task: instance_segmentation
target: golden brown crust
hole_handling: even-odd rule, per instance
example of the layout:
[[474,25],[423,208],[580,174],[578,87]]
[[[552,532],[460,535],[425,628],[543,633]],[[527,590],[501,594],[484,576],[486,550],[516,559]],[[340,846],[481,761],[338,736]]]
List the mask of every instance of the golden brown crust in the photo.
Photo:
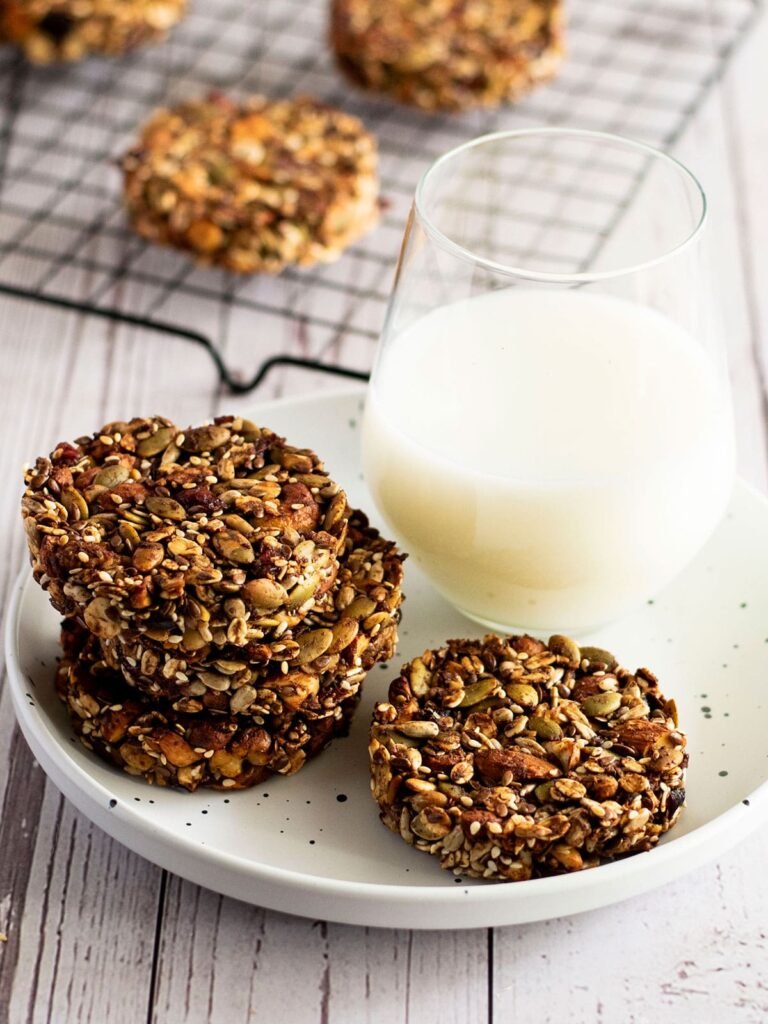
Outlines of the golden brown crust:
[[142,130],[138,142],[123,158],[124,196],[132,226],[143,238],[189,252],[197,261],[244,273],[276,273],[290,265],[309,265],[332,260],[378,221],[377,147],[374,139],[356,118],[307,98],[274,101],[256,95],[239,104],[217,94],[156,112]]

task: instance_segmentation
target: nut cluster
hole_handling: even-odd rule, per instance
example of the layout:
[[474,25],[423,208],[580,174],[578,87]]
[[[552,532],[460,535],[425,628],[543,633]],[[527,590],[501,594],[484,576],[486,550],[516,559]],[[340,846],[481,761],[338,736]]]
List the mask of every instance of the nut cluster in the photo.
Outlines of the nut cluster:
[[378,221],[377,143],[357,118],[308,98],[275,101],[256,95],[239,104],[219,95],[155,112],[141,132],[138,143],[123,157],[124,195],[132,226],[144,238],[190,252],[199,262],[218,265],[240,273],[277,273],[289,265],[307,265],[331,260]]
[[389,702],[377,705],[371,732],[370,753],[373,792],[385,824],[418,849],[438,857],[443,867],[468,876],[506,882],[593,867],[604,860],[651,848],[676,821],[685,797],[686,739],[678,729],[674,702],[663,698],[655,676],[645,668],[631,674],[607,651],[578,645],[567,637],[553,636],[547,644],[526,635],[504,639],[489,634],[483,641],[453,641],[410,662],[390,687]]
[[356,83],[427,110],[461,110],[476,106],[493,106],[516,98],[556,72],[561,59],[561,0],[368,0],[333,0],[331,18],[331,44],[341,69]]
[[77,61],[92,54],[116,56],[146,43],[161,40],[169,30],[179,22],[185,13],[186,0],[3,0],[0,4],[0,36],[18,45],[32,62],[45,64],[60,61]]
[[[221,417],[209,425],[183,430],[159,417],[109,424],[93,436],[62,444],[27,471],[22,507],[35,576],[58,610],[81,626],[81,641],[59,674],[59,685],[75,718],[95,707],[76,695],[89,692],[95,701],[127,685],[138,717],[160,715],[168,728],[183,734],[190,720],[216,725],[236,718],[235,734],[256,726],[274,738],[269,759],[256,762],[263,771],[293,771],[347,721],[368,668],[393,654],[401,600],[402,556],[369,525],[363,513],[350,511],[345,496],[312,451],[292,447],[272,432],[238,417]],[[129,756],[117,763],[156,782],[167,780],[186,787],[222,784],[226,774],[196,771],[171,776]],[[97,723],[77,727],[95,749],[117,761],[97,739]],[[291,733],[295,756],[282,759],[284,729]],[[239,786],[250,785],[264,774],[233,774]],[[112,694],[109,705],[125,703]]]

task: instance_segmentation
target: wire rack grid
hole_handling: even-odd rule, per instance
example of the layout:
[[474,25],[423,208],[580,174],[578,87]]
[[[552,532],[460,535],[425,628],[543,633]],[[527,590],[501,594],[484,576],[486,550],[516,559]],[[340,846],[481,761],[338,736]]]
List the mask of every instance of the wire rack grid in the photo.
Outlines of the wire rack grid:
[[[273,365],[286,363],[363,377],[369,368],[413,191],[420,174],[440,153],[484,132],[544,125],[580,127],[621,133],[665,149],[672,146],[758,14],[763,0],[571,0],[568,10],[568,53],[560,75],[511,108],[460,115],[427,115],[351,89],[337,73],[325,42],[327,0],[192,0],[189,15],[165,42],[117,61],[93,60],[69,68],[31,68],[7,46],[0,51],[0,94],[4,112],[0,129],[0,292],[153,329],[206,347],[222,380],[235,392],[254,388]],[[329,266],[247,278],[197,267],[180,255],[152,246],[131,234],[124,222],[116,161],[151,108],[212,90],[280,95],[310,94],[357,114],[380,138],[382,192],[388,204],[381,225]],[[547,234],[533,216],[526,225],[524,210],[516,220],[514,236],[517,257],[538,253],[554,268],[588,256],[611,228],[631,186],[619,168],[613,189],[584,175],[583,169],[567,168],[553,179],[530,178],[530,188],[549,190],[557,225],[557,245],[547,251]],[[222,322],[228,339],[248,339],[258,367],[246,374],[229,368],[222,355]]]

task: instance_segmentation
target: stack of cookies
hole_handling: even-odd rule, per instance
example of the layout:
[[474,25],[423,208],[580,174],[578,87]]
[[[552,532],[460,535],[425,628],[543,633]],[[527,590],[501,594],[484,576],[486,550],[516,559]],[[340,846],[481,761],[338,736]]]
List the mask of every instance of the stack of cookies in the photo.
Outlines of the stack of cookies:
[[281,437],[242,418],[220,417],[214,423],[182,431],[166,418],[148,418],[108,424],[97,434],[61,445],[27,471],[23,510],[35,577],[65,618],[57,689],[84,744],[129,773],[162,785],[235,789],[254,785],[275,772],[290,775],[348,726],[366,671],[394,653],[401,600],[402,556],[368,524],[365,514],[350,510],[345,495],[312,451],[289,446]]

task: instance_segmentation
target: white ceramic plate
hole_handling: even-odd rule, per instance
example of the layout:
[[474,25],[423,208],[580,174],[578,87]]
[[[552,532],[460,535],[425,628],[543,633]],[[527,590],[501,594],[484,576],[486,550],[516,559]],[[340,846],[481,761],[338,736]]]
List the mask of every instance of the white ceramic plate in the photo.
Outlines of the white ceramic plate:
[[[357,924],[417,928],[462,928],[518,923],[579,912],[639,894],[682,875],[733,846],[768,816],[768,693],[768,503],[743,484],[738,487],[728,516],[698,560],[662,595],[629,618],[592,636],[593,642],[613,650],[628,666],[647,664],[660,675],[665,692],[676,698],[691,747],[687,806],[677,827],[655,850],[578,874],[506,885],[468,882],[441,870],[435,860],[411,849],[381,825],[368,786],[366,739],[372,704],[383,697],[397,666],[379,667],[370,674],[352,732],[294,777],[273,779],[257,789],[240,793],[184,793],[149,786],[100,762],[77,743],[51,684],[57,649],[58,617],[27,573],[20,579],[8,617],[6,648],[11,690],[21,727],[38,761],[61,791],[97,825],[139,854],[192,881],[249,902],[295,914]],[[312,446],[326,457],[331,473],[347,488],[354,503],[370,508],[359,465],[360,392],[263,406],[254,415],[295,442]],[[478,635],[478,630],[435,595],[411,560],[406,567],[406,599],[398,662],[454,636]]]

